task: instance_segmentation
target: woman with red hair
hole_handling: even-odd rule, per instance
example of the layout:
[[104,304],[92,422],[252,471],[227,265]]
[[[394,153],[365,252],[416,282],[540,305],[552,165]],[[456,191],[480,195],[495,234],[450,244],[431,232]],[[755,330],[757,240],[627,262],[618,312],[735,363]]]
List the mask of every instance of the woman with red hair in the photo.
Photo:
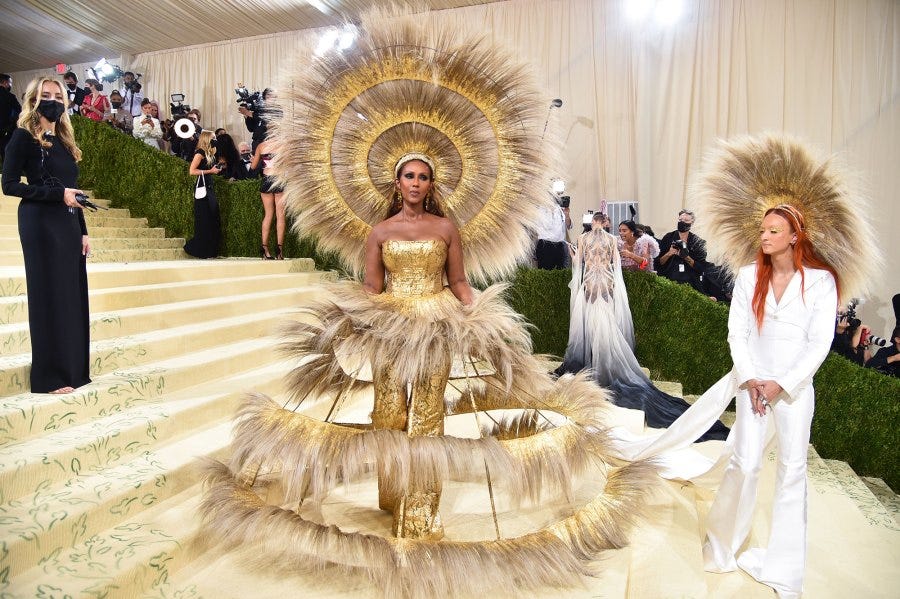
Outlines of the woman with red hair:
[[[835,270],[819,258],[806,234],[803,215],[791,205],[780,204],[766,211],[759,230],[759,247],[756,263],[739,269],[729,314],[728,339],[734,366],[735,381],[739,383],[730,459],[707,519],[707,539],[703,550],[707,571],[726,572],[740,568],[776,590],[780,598],[800,596],[806,551],[807,455],[814,404],[812,378],[829,351],[833,336],[839,284]],[[777,474],[769,540],[765,547],[750,549],[737,555],[751,529],[770,411],[774,417],[778,449]]]
[[[735,399],[736,419],[718,463],[727,464],[707,519],[707,537],[703,550],[706,570],[725,573],[739,568],[775,590],[781,599],[800,596],[806,557],[807,455],[815,400],[812,379],[828,353],[834,333],[839,292],[860,293],[879,264],[878,252],[865,241],[873,236],[859,197],[851,197],[829,161],[815,159],[803,144],[784,135],[762,135],[725,142],[710,158],[691,194],[709,220],[708,237],[731,271],[737,273],[728,322],[728,342],[734,367],[658,437],[635,439],[618,430],[620,455],[630,459],[656,457],[666,478],[694,479],[710,470],[713,461],[685,449],[710,426]],[[773,420],[777,445],[777,472],[768,541],[764,546],[740,552],[751,531],[769,420]]]

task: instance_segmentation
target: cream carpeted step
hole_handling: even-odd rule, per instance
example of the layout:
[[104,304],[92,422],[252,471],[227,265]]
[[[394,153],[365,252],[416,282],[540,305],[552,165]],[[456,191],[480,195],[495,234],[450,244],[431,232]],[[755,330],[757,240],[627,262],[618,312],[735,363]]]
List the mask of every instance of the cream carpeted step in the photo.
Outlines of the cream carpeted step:
[[835,477],[843,489],[846,495],[851,498],[868,522],[873,525],[893,530],[900,531],[900,527],[895,520],[894,517],[870,490],[868,486],[861,480],[849,464],[840,460],[824,459],[825,464],[835,473]]
[[[106,373],[211,347],[244,339],[262,338],[272,334],[285,317],[283,308],[228,318],[206,321],[124,337],[91,342],[90,365],[90,377],[95,378]],[[30,379],[31,352],[0,359],[0,396],[18,393],[17,381]],[[10,386],[3,386],[5,380]]]
[[[0,213],[8,212],[12,213],[16,213],[21,199],[17,197],[3,195],[5,194],[0,193]],[[93,192],[89,190],[84,190],[85,194],[92,199],[90,200],[99,206],[104,206],[108,208],[111,206],[111,201],[106,199],[93,198]]]
[[8,590],[13,597],[33,598],[47,595],[48,588],[52,588],[54,597],[102,597],[108,599],[131,599],[143,596],[162,598],[199,598],[193,589],[176,587],[169,580],[176,571],[200,558],[195,548],[199,524],[195,514],[202,491],[197,483],[178,494],[111,527],[72,547],[59,549],[35,566],[14,579]]
[[900,498],[881,478],[867,477],[859,477],[863,482],[894,518],[895,522],[900,523]]
[[[170,247],[162,248],[110,249],[92,249],[89,260],[93,262],[104,262],[108,263],[171,260],[186,260],[192,258],[181,249],[185,241],[181,240],[181,244],[174,248]],[[23,265],[24,261],[21,251],[15,252],[0,252],[0,266],[10,266]],[[162,239],[159,239],[163,243],[168,243]]]
[[[252,291],[275,291],[306,284],[320,279],[320,275],[313,273],[281,273],[246,276],[238,278],[205,279],[93,289],[89,289],[89,302],[92,313],[119,310],[141,306],[156,305],[188,300],[213,298],[234,293],[240,293]],[[0,297],[0,321],[6,323],[27,322],[27,297],[23,295]]]
[[199,384],[207,383],[273,362],[273,339],[262,338],[219,345],[212,348],[142,365],[102,376],[66,396],[26,393],[27,380],[22,382],[23,393],[0,399],[0,445],[23,440],[35,435],[49,434],[57,430],[116,412],[120,412],[157,399],[161,396]]
[[85,476],[133,458],[162,444],[191,435],[193,431],[203,429],[211,423],[232,417],[247,390],[274,395],[283,389],[282,379],[289,366],[283,362],[274,362],[252,370],[173,393],[85,422],[0,447],[0,486],[3,490],[3,499],[8,502],[30,493],[66,482],[70,477]]
[[[93,212],[85,210],[85,219],[88,229],[89,235],[92,227],[142,227],[147,226],[147,219],[143,217],[138,218],[130,216],[130,213],[125,209],[112,209]],[[0,225],[18,225],[18,215],[14,212],[0,212]]]
[[[228,258],[230,259],[147,262],[136,264],[106,264],[88,263],[87,268],[89,290],[105,288],[236,277],[305,272],[313,272],[315,268],[313,261],[308,258],[299,258],[286,260],[264,260],[253,258]],[[23,266],[16,267],[0,267],[0,297],[19,295],[26,295],[26,284]],[[321,273],[317,276],[327,276],[328,273]]]
[[[96,313],[91,314],[90,339],[96,341],[174,327],[197,322],[198,313],[210,320],[254,313],[282,308],[288,311],[320,293],[316,285],[306,285],[282,290],[230,295],[217,298],[192,300],[151,306]],[[30,352],[30,340],[28,323],[0,325],[0,356]]]
[[[161,249],[174,248],[181,249],[186,241],[182,238],[175,238],[140,236],[128,237],[121,236],[119,237],[95,237],[91,239],[92,253],[102,250],[121,250],[154,248]],[[0,253],[16,252],[21,254],[21,241],[17,238],[0,238]],[[128,229],[132,231],[141,231],[141,229]]]
[[[157,228],[149,227],[93,227],[89,230],[89,234],[92,240],[120,237],[142,237],[165,238],[165,229],[161,228]],[[19,245],[15,247],[20,247],[17,224],[0,224],[0,238],[5,240],[14,239]]]
[[9,561],[8,577],[14,577],[44,560],[56,550],[75,546],[122,521],[187,489],[197,482],[197,457],[219,455],[228,445],[231,423],[226,419],[194,433],[189,437],[146,452],[129,461],[87,476],[75,477],[65,484],[44,488],[3,505],[4,514],[3,525],[6,548],[15,559]]

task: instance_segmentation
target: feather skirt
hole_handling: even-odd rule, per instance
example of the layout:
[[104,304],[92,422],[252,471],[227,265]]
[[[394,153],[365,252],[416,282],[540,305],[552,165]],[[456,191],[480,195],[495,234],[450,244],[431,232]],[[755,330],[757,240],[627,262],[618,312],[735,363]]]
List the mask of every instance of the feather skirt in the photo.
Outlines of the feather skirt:
[[[575,583],[601,551],[623,546],[655,477],[654,465],[644,462],[623,465],[612,458],[603,415],[609,404],[607,393],[581,374],[551,379],[546,360],[531,353],[530,338],[521,317],[502,302],[503,285],[477,293],[471,306],[462,306],[448,290],[421,300],[369,295],[357,284],[345,282],[331,285],[328,299],[305,308],[302,320],[287,325],[281,350],[297,362],[288,376],[290,403],[286,408],[260,393],[247,396],[236,418],[230,463],[207,463],[208,487],[201,508],[209,532],[217,539],[233,546],[262,543],[290,563],[333,565],[364,575],[388,595],[418,597],[476,592],[500,586],[519,588]],[[391,495],[441,480],[489,480],[514,504],[563,497],[572,503],[575,482],[587,476],[606,481],[605,491],[567,517],[520,537],[473,541],[402,539],[353,533],[310,521],[284,505],[318,506],[335,487],[370,477],[381,456],[382,481]],[[445,401],[446,415],[503,411],[473,439],[448,435],[413,437],[402,431],[328,423],[296,411],[296,404],[310,405],[371,387],[370,375],[388,366],[403,381],[416,381],[427,375],[447,355],[452,356],[451,383],[458,391]],[[277,487],[280,500],[274,506],[263,500]]]

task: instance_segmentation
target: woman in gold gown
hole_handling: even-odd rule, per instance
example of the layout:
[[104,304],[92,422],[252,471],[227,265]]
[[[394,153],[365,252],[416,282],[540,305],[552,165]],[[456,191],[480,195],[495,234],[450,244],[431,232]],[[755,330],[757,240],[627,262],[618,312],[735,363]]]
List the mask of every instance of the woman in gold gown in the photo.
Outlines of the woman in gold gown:
[[[433,305],[437,317],[442,307],[459,310],[458,304],[471,305],[474,296],[465,275],[459,232],[453,223],[443,215],[433,190],[434,170],[432,159],[422,154],[407,154],[400,159],[395,169],[395,191],[387,219],[374,227],[367,241],[364,288],[369,293],[386,295],[382,299],[404,313],[421,312],[424,306]],[[412,381],[401,378],[392,363],[384,363],[374,374],[375,391],[372,421],[374,429],[405,430],[409,436],[434,436],[444,434],[444,393],[451,366],[450,354],[443,348],[435,348],[433,369],[418,374]],[[441,484],[436,480],[398,496],[387,491],[386,473],[379,472],[379,508],[394,512],[394,534],[399,537],[439,538],[444,535],[438,511]],[[446,289],[442,283],[445,274],[449,284]],[[385,270],[389,274],[385,287]]]

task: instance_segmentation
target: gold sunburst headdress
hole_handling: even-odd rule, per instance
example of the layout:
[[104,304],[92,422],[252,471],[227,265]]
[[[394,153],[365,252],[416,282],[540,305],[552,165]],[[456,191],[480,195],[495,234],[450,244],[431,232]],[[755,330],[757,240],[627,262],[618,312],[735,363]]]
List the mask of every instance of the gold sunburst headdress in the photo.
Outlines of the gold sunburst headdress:
[[704,220],[711,244],[719,247],[724,262],[732,272],[754,261],[759,249],[759,228],[766,210],[785,204],[800,224],[821,259],[834,268],[840,277],[842,295],[847,297],[864,293],[882,261],[874,243],[874,232],[866,216],[868,205],[864,198],[851,192],[833,159],[817,157],[808,145],[786,134],[765,133],[754,136],[743,136],[721,142],[706,158],[690,194]]
[[544,105],[527,69],[512,54],[483,38],[432,22],[421,15],[371,14],[364,18],[354,44],[345,50],[297,58],[279,87],[277,102],[283,114],[272,123],[270,138],[277,149],[273,171],[285,188],[287,206],[299,234],[314,236],[323,249],[336,252],[353,272],[362,271],[365,240],[372,227],[385,217],[396,174],[394,169],[400,157],[413,152],[432,158],[437,195],[442,198],[442,208],[460,229],[467,271],[477,281],[505,275],[528,254],[532,242],[528,227],[539,218],[539,208],[546,200],[548,150],[539,128]]

